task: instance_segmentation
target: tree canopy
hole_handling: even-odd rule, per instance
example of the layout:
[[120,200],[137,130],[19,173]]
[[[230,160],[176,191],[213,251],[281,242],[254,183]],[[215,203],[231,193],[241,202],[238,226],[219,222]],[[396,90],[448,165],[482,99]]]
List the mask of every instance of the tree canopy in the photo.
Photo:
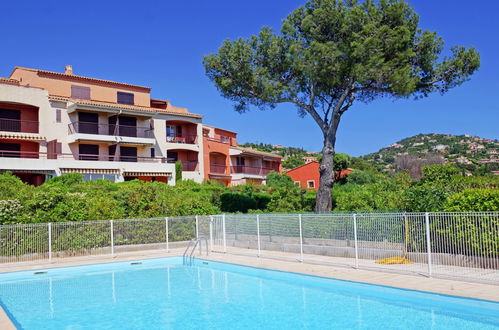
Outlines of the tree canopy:
[[443,55],[444,43],[437,33],[420,29],[418,16],[407,2],[400,0],[359,1],[355,0],[309,0],[284,19],[280,33],[276,33],[269,27],[263,27],[259,34],[250,37],[224,41],[217,53],[204,57],[204,64],[207,74],[224,97],[234,102],[236,111],[244,112],[254,106],[263,110],[272,108],[281,103],[291,103],[297,106],[300,116],[310,115],[321,129],[324,137],[323,156],[320,169],[321,180],[317,197],[316,211],[331,210],[331,191],[334,179],[333,171],[336,134],[342,114],[357,100],[366,103],[382,97],[403,98],[418,98],[425,97],[434,92],[444,93],[466,81],[479,67],[479,54],[475,49],[458,46],[452,47],[448,55]]

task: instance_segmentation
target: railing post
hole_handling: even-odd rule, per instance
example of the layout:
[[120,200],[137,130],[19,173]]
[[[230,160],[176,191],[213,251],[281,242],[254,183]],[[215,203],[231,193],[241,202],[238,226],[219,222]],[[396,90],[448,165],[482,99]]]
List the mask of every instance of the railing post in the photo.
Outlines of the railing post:
[[299,214],[299,225],[300,243],[300,262],[303,262],[303,243],[302,226],[302,216],[303,215]]
[[223,233],[223,241],[224,253],[228,252],[227,251],[226,242],[226,225],[225,220],[226,218],[224,213],[222,216]]
[[428,263],[428,274],[430,278],[432,275],[432,268],[431,249],[431,242],[430,233],[429,218],[429,214],[427,211],[425,214],[426,234],[427,247]]
[[115,254],[114,249],[114,225],[113,220],[110,220],[110,230],[111,248],[111,254],[113,258]]
[[52,262],[52,224],[50,223],[48,223],[48,250],[49,262]]
[[353,214],[354,233],[354,240],[355,258],[355,268],[358,269],[358,248],[357,229],[357,219],[356,214]]
[[165,217],[165,228],[166,234],[165,232],[166,246],[166,251],[169,252],[169,228],[168,219],[169,221],[168,217]]
[[210,249],[212,253],[213,251],[213,220],[213,216],[210,216],[209,229]]
[[260,233],[260,227],[259,214],[256,215],[257,233],[257,240],[258,252],[257,256],[260,257],[261,252]]

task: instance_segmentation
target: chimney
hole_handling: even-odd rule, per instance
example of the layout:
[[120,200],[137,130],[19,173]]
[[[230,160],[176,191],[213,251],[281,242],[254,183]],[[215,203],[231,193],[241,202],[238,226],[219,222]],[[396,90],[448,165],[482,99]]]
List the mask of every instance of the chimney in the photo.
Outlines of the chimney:
[[65,68],[65,74],[69,75],[73,75],[73,72],[72,65],[66,65]]

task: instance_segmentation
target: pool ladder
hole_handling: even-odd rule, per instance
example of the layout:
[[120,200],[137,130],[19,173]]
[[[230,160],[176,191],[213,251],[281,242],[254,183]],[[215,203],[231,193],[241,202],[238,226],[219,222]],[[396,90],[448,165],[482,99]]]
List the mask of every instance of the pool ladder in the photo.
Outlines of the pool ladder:
[[208,239],[203,237],[204,238],[201,238],[190,240],[183,254],[183,264],[186,265],[192,265],[193,257],[196,249],[199,245],[200,254],[202,254],[202,241],[205,241],[206,245],[206,254],[207,256],[209,252],[208,245]]

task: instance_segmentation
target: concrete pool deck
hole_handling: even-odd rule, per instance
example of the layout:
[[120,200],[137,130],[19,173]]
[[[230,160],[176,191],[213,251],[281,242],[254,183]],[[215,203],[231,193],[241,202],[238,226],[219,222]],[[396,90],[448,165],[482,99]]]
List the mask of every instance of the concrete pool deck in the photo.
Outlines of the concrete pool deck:
[[[434,293],[499,302],[499,285],[469,282],[438,278],[430,278],[421,276],[350,268],[319,264],[296,262],[296,254],[289,254],[289,261],[271,258],[212,252],[208,256],[203,254],[195,256],[200,259],[230,263],[247,266],[325,277],[335,279],[380,285],[404,289],[424,291]],[[185,248],[180,248],[167,251],[163,250],[139,251],[116,255],[115,257],[105,256],[90,256],[56,259],[52,262],[35,262],[19,263],[0,266],[0,272],[10,272],[48,268],[61,267],[145,259],[178,256],[182,256]],[[0,307],[0,329],[16,329],[4,310]]]

